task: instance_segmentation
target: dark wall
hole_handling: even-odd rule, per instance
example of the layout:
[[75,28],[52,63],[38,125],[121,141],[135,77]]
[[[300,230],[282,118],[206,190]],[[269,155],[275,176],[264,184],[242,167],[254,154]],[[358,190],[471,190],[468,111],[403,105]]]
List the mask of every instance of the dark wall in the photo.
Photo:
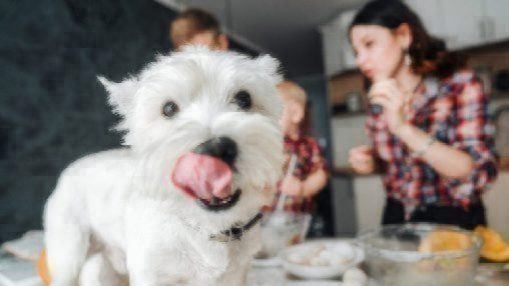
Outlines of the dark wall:
[[109,131],[116,121],[106,104],[106,93],[96,80],[96,75],[100,74],[114,80],[119,80],[131,73],[136,73],[159,52],[166,53],[170,47],[167,30],[168,22],[174,17],[174,13],[153,1],[145,0],[9,0],[0,1],[0,242],[14,238],[29,229],[41,228],[41,215],[44,202],[54,187],[59,173],[72,161],[83,155],[105,149],[119,146],[119,135]]

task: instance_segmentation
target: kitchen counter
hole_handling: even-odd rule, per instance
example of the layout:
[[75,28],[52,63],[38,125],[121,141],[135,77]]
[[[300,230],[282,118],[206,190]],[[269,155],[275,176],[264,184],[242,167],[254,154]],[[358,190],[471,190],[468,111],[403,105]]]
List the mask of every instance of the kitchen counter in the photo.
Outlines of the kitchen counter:
[[[0,285],[25,286],[38,286],[42,285],[36,275],[34,265],[30,262],[16,259],[0,250]],[[253,266],[248,273],[248,277],[247,286],[306,286],[301,283],[306,280],[299,280],[293,277],[287,276],[283,268],[279,266],[264,267],[260,266]],[[480,263],[476,278],[477,286],[496,286],[509,285],[509,263]],[[305,285],[321,286],[321,284],[331,286],[336,285],[341,286],[340,280],[325,280],[321,282],[314,282]],[[369,286],[374,286],[379,285],[374,281],[370,281]],[[8,277],[14,280],[7,280]],[[12,283],[9,281],[17,281]]]
[[[248,273],[248,281],[247,286],[287,286],[298,285],[305,286],[301,283],[306,280],[300,280],[287,276],[283,268],[279,267],[263,267],[253,266]],[[509,285],[509,263],[481,263],[478,268],[475,286],[505,286]],[[323,280],[321,283],[317,281],[306,285],[320,286],[321,284],[331,286],[336,282],[337,286],[341,286],[340,280]],[[380,285],[371,279],[368,286],[376,286]]]
[[[341,281],[339,280],[302,280],[286,275],[284,270],[281,266],[275,267],[265,267],[253,266],[248,273],[247,286],[315,286],[342,286]],[[370,280],[367,286],[378,286],[379,284],[372,280]],[[305,285],[302,283],[307,282]]]

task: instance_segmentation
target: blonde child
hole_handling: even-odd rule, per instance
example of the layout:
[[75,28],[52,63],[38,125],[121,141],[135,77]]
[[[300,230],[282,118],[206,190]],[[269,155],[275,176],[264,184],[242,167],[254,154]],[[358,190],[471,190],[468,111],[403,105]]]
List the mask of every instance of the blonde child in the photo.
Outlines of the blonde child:
[[[307,117],[306,106],[307,97],[305,91],[295,83],[288,81],[283,81],[278,86],[278,92],[283,103],[283,111],[280,122],[284,135],[284,150],[286,158],[285,168],[283,173],[287,174],[279,183],[277,196],[273,208],[274,208],[280,198],[284,199],[284,210],[295,212],[309,212],[313,209],[312,197],[318,193],[326,184],[328,175],[327,174],[325,161],[317,141],[311,136],[307,132],[309,122]],[[287,175],[289,169],[294,171]],[[294,166],[289,166],[290,163],[294,163]],[[292,160],[292,155],[296,158]]]

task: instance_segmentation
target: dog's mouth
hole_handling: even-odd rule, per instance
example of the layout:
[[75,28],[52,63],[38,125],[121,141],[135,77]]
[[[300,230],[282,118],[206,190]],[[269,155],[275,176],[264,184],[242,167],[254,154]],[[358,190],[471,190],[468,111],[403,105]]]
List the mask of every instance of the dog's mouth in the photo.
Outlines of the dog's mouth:
[[200,206],[205,209],[211,211],[219,211],[226,210],[232,207],[239,201],[241,193],[241,189],[237,189],[233,194],[225,198],[212,197],[210,200],[199,198],[197,200]]
[[233,174],[232,167],[223,160],[216,157],[204,154],[197,154],[193,152],[189,152],[178,158],[174,166],[171,176],[173,184],[184,193],[195,199],[198,204],[206,210],[215,211],[219,211],[226,210],[234,206],[239,200],[241,193],[240,189],[233,190]]

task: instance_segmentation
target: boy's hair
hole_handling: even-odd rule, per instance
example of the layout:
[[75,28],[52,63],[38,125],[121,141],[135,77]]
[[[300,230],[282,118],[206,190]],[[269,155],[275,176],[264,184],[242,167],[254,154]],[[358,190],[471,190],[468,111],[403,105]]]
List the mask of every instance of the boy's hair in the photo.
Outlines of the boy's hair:
[[278,93],[283,101],[292,101],[296,103],[302,107],[304,114],[299,126],[301,135],[306,136],[311,135],[311,118],[310,109],[307,104],[307,94],[305,90],[300,86],[294,82],[288,80],[284,80],[277,85]]
[[[220,35],[221,33],[219,22],[214,15],[204,10],[197,8],[189,8],[180,13],[172,22],[170,25],[170,35],[173,45],[177,47],[189,41],[195,34],[203,32],[212,32],[216,36]],[[177,22],[184,23],[176,25]]]
[[305,90],[301,87],[292,81],[285,80],[280,82],[277,86],[280,95],[283,99],[284,100],[291,100],[296,102],[302,106],[305,107],[307,102],[307,95]]

